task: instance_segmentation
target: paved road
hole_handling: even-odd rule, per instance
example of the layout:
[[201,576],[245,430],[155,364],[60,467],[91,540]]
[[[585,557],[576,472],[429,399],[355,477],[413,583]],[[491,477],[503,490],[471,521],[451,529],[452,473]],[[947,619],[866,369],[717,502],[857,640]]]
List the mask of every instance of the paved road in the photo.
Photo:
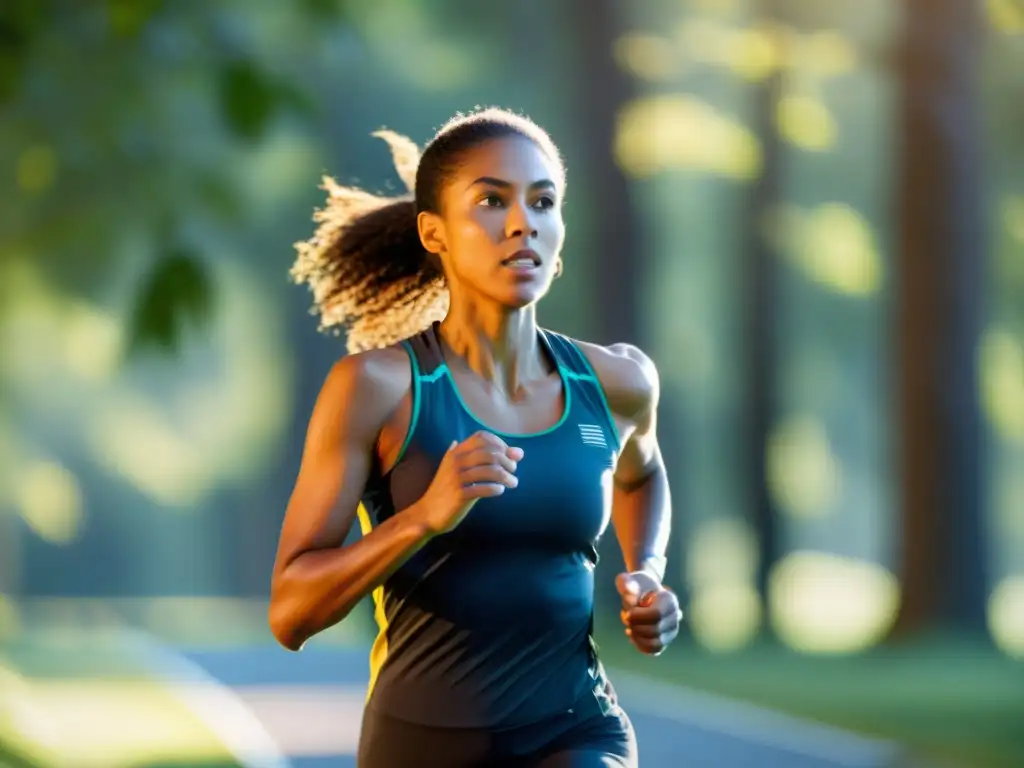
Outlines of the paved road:
[[[890,768],[902,764],[893,745],[865,739],[746,706],[609,671],[636,729],[643,768],[677,768],[684,766],[718,768]],[[298,768],[352,768],[367,674],[366,652],[312,649],[294,655],[273,647],[217,652],[186,652],[186,659],[234,691],[247,706],[239,709],[232,730],[238,734],[238,719],[253,716],[288,757],[284,760],[255,762],[259,765]],[[252,748],[251,739],[237,749]]]

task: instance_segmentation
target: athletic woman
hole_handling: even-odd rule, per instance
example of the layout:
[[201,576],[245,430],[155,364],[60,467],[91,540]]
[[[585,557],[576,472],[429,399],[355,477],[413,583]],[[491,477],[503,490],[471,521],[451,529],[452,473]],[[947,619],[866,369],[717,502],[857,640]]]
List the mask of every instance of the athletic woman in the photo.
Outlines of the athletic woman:
[[[296,484],[286,513],[273,575],[269,623],[280,644],[297,652],[310,637],[340,621],[371,592],[380,631],[371,653],[371,676],[357,759],[363,768],[406,768],[520,765],[546,768],[637,765],[636,738],[599,661],[592,634],[597,543],[611,520],[628,570],[616,578],[626,633],[639,651],[656,656],[675,638],[682,617],[677,598],[661,586],[670,524],[669,488],[656,436],[657,372],[648,357],[630,345],[597,346],[538,328],[534,309],[562,268],[564,167],[550,137],[528,118],[491,108],[454,117],[420,153],[410,140],[382,131],[411,194],[390,200],[325,180],[330,196],[313,239],[299,244],[294,276],[311,285],[323,326],[346,328],[349,353],[333,366],[314,408]],[[357,516],[363,537],[343,545]]]

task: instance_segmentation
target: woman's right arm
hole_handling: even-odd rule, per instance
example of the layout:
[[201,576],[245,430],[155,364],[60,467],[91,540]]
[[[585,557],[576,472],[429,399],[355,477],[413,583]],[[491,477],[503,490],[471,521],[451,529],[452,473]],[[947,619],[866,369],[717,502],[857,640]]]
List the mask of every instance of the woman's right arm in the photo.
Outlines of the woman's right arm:
[[273,573],[269,617],[272,633],[283,646],[296,652],[312,636],[342,620],[356,604],[429,540],[432,535],[421,515],[396,514],[351,545],[342,546],[352,526],[368,476],[381,429],[409,389],[410,373],[404,351],[389,349],[345,357],[332,367],[311,416],[297,480],[286,511]]

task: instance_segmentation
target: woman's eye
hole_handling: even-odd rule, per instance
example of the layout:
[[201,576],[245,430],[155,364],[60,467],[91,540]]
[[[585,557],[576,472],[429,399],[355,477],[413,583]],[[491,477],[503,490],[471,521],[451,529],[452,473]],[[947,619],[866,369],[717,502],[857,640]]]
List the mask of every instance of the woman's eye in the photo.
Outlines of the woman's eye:
[[[478,205],[489,208],[498,208],[504,206],[504,201],[499,195],[485,195],[478,201]],[[549,196],[543,196],[532,203],[530,206],[536,210],[547,210],[555,207],[555,199]]]

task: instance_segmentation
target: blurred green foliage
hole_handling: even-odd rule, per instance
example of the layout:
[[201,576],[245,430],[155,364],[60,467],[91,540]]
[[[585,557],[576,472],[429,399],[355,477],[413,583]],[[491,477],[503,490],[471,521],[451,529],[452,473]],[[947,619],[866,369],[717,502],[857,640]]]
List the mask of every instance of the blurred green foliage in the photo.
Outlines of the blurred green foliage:
[[168,350],[177,350],[181,330],[188,322],[203,323],[209,320],[213,298],[210,276],[203,262],[189,250],[168,253],[159,260],[147,277],[138,295],[130,324],[133,336],[128,348],[130,353],[149,343]]
[[[309,120],[315,113],[314,101],[295,72],[271,69],[274,58],[233,15],[239,3],[177,3],[160,0],[9,0],[0,6],[0,107],[5,117],[0,126],[0,145],[12,149],[13,170],[0,180],[0,231],[0,268],[7,260],[26,258],[43,267],[54,282],[72,292],[102,293],[130,261],[136,262],[139,284],[132,319],[133,352],[147,345],[174,351],[183,326],[211,318],[217,293],[205,261],[213,257],[187,235],[191,218],[211,218],[226,226],[240,226],[245,220],[238,175],[224,158],[233,144],[260,142],[277,119]],[[305,0],[289,9],[293,31],[313,47],[343,22],[346,5],[336,0]],[[124,237],[138,230],[157,235],[167,246],[145,256],[125,252]],[[197,93],[207,104],[192,103]]]

